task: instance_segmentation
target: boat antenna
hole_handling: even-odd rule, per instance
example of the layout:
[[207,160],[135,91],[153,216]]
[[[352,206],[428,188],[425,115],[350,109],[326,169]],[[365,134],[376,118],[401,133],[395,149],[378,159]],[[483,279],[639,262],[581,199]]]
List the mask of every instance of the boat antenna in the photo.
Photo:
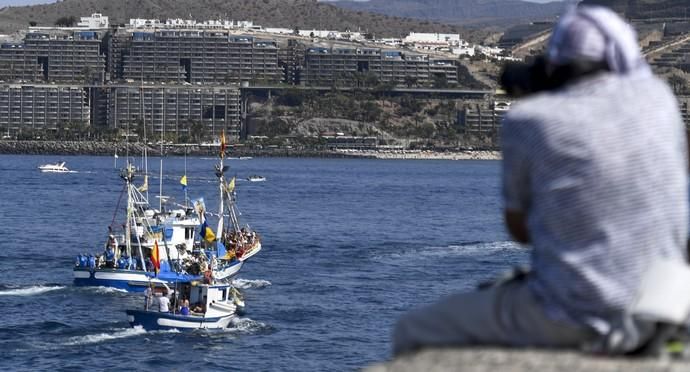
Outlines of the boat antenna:
[[[160,154],[159,189],[159,211],[162,211],[163,191],[163,166],[164,146],[163,146],[165,131],[165,122],[163,121],[161,128]],[[153,94],[152,96],[152,105],[153,103]],[[163,102],[162,104],[164,104],[164,100]],[[153,125],[153,118],[152,123]]]
[[[187,147],[185,143],[184,148],[184,177],[186,181],[187,171]],[[186,210],[188,209],[188,196],[187,187],[184,187],[185,211]]]
[[[144,90],[143,81],[142,79],[141,84],[140,104],[141,106],[140,111],[142,119],[144,148],[143,154],[144,160],[144,172],[145,182],[148,186],[148,161],[147,152],[148,144],[147,139],[146,122],[145,120],[146,116],[144,112],[144,99],[143,95]],[[149,198],[149,192],[147,187],[145,191],[146,193],[146,201],[148,204]]]

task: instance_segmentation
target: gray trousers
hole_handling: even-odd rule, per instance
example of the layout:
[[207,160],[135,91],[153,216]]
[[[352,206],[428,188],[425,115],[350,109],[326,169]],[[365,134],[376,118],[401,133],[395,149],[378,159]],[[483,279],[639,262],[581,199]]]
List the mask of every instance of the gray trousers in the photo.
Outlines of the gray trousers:
[[453,295],[449,296],[434,304],[408,312],[399,319],[395,328],[393,338],[393,354],[397,355],[428,347],[438,347],[480,345],[557,348],[578,348],[595,336],[589,329],[554,321],[548,318],[528,288],[524,280],[514,279],[478,291]]

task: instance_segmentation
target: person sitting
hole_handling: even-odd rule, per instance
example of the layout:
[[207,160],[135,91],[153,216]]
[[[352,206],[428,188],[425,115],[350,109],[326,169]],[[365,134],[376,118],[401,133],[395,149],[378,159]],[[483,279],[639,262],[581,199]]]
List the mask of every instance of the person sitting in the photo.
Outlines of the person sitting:
[[207,297],[205,296],[204,296],[202,301],[195,303],[194,307],[192,310],[192,312],[197,313],[202,313],[202,314],[206,312],[206,301]]
[[527,66],[527,84],[518,85],[516,93],[533,92],[511,108],[503,121],[501,131],[504,213],[507,230],[516,241],[530,246],[531,271],[517,271],[510,277],[475,291],[453,294],[440,301],[404,314],[395,326],[392,351],[397,355],[431,347],[486,345],[523,347],[566,348],[618,354],[632,352],[655,338],[653,331],[657,325],[633,317],[632,310],[644,287],[643,277],[651,263],[660,260],[685,267],[688,232],[688,166],[685,130],[676,100],[670,88],[654,76],[640,51],[635,31],[610,9],[597,6],[577,6],[560,18],[540,65]]
[[90,254],[89,253],[88,261],[88,265],[91,270],[95,270],[96,268],[96,258],[94,255]]
[[190,314],[189,301],[186,299],[184,299],[181,306],[180,307],[180,314],[186,316],[187,316]]

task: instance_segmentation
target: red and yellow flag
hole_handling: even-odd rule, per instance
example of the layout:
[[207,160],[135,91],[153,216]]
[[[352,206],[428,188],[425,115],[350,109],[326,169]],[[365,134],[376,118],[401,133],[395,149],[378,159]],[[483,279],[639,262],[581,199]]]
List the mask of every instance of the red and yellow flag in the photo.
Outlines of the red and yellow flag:
[[156,239],[154,242],[154,248],[153,246],[151,257],[156,273],[158,273],[160,269],[160,262],[159,247]]
[[224,130],[223,130],[221,134],[220,141],[220,157],[224,159],[226,147],[226,142]]

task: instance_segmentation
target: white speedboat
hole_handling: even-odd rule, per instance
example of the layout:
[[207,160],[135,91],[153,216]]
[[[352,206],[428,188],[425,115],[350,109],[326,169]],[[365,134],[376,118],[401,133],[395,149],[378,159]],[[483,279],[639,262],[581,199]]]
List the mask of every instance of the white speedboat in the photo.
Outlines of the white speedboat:
[[262,176],[256,175],[252,175],[248,177],[247,176],[247,180],[251,182],[262,182],[266,181],[266,178]]
[[60,163],[52,164],[47,164],[41,165],[37,168],[42,172],[65,173],[70,172],[70,170],[65,166],[65,162],[58,162]]

